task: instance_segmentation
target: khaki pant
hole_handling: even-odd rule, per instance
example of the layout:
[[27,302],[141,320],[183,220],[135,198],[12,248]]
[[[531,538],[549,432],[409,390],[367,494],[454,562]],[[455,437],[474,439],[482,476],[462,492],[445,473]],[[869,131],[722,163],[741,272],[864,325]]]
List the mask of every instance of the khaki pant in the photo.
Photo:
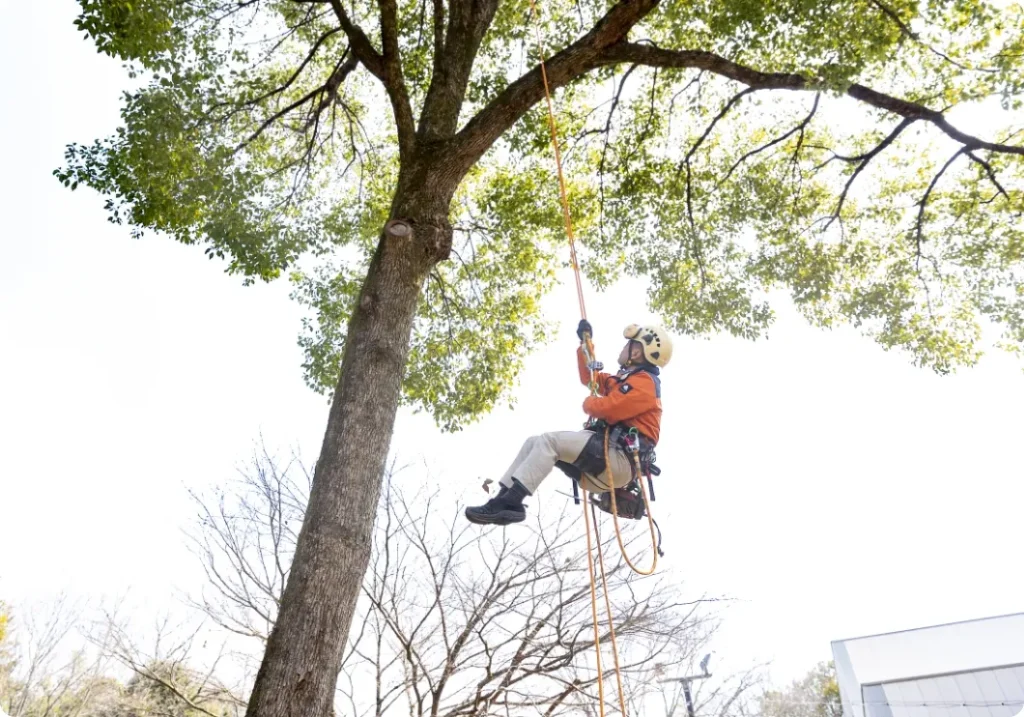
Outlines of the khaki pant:
[[[576,460],[593,434],[589,431],[564,431],[547,433],[527,439],[515,460],[500,481],[502,485],[511,486],[512,478],[516,478],[532,494],[554,468],[557,461],[572,462]],[[609,446],[609,460],[615,487],[623,487],[632,479],[630,458],[614,446]],[[592,492],[604,492],[609,490],[608,467],[597,477],[584,474],[581,480],[581,487]]]

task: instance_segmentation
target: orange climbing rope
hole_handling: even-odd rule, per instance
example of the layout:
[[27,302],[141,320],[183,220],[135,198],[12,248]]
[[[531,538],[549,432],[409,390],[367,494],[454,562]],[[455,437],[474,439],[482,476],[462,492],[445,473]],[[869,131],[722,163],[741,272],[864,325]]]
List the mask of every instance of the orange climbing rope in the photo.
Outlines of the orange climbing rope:
[[[600,536],[597,532],[597,517],[594,505],[590,504],[590,515],[593,519],[597,541],[598,560],[601,567],[601,582],[609,628],[620,706],[623,715],[626,715],[625,699],[621,675],[621,670],[614,623],[609,596],[603,557],[603,550]],[[587,520],[586,507],[588,501],[584,500],[584,506],[585,520]],[[584,489],[584,499],[586,499],[586,493]]]
[[[556,165],[561,207],[570,250],[571,263],[574,273],[581,318],[586,319],[587,315],[566,183],[550,87],[548,77],[536,1],[529,0],[531,16],[533,22],[541,76],[545,95],[552,146]],[[600,717],[605,716],[604,679],[601,658],[597,597],[590,518],[587,509],[589,504],[593,514],[595,534],[597,527],[597,517],[584,486],[583,491],[583,504],[587,543],[592,615],[594,632]],[[651,567],[647,570],[638,569],[629,557],[622,539],[616,506],[613,469],[609,460],[609,429],[605,429],[604,458],[610,486],[612,513],[617,541],[625,561],[633,571],[643,575],[652,575],[657,565],[658,554],[653,521],[646,489],[641,479],[641,489],[650,527],[654,555]],[[600,537],[598,535],[597,552],[613,654],[621,715],[627,715],[613,616],[608,592],[605,567]],[[594,348],[590,336],[584,334],[584,347],[590,368],[590,390],[595,396],[598,392],[594,362]],[[640,471],[638,453],[633,449],[633,464],[639,477]]]
[[587,319],[585,303],[579,266],[575,244],[575,237],[572,223],[567,191],[562,162],[556,122],[548,79],[545,60],[545,54],[535,0],[529,0],[535,35],[535,39],[548,113],[549,126],[557,171],[562,212],[570,248],[571,261],[574,272],[580,310],[582,319]]
[[609,491],[611,502],[611,508],[617,541],[622,555],[628,566],[636,573],[647,576],[653,574],[657,566],[658,552],[654,521],[650,509],[650,504],[642,474],[637,447],[632,450],[633,469],[640,485],[652,542],[652,563],[649,569],[643,570],[634,565],[630,558],[623,542],[619,525],[613,471],[609,457],[609,440],[610,428],[606,428],[604,439],[604,455],[606,470],[608,474],[609,484],[614,488]]

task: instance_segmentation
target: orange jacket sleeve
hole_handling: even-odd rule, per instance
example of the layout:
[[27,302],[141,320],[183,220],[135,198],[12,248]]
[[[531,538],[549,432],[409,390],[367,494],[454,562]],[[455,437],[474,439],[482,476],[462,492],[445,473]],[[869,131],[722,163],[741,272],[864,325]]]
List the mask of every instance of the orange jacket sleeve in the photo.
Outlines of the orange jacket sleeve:
[[660,407],[660,400],[657,396],[655,384],[653,378],[643,371],[634,374],[622,383],[614,387],[608,395],[588,397],[584,402],[583,409],[586,414],[613,424],[629,420]]
[[[587,364],[587,360],[586,355],[582,346],[580,346],[577,351],[578,364],[580,380],[583,385],[589,385],[590,379],[590,370]],[[599,390],[603,396],[604,390],[604,386],[610,374],[601,372],[597,372],[595,377],[598,384]]]

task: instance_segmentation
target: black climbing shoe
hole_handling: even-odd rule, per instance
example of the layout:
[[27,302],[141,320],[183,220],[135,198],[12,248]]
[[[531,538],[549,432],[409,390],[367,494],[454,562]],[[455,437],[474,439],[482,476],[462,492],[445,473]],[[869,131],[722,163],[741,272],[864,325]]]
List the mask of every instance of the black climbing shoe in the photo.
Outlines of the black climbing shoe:
[[526,488],[518,480],[514,479],[512,487],[501,486],[498,494],[482,506],[472,507],[466,507],[465,512],[466,518],[471,522],[479,524],[486,524],[505,525],[524,521],[526,517],[525,507],[522,502],[524,498],[530,495]]

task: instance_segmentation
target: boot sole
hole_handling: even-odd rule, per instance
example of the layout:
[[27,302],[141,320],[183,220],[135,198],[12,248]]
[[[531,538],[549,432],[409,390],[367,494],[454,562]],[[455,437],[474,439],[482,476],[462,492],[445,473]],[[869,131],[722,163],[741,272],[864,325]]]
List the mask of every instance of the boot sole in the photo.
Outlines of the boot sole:
[[475,524],[483,524],[506,525],[521,522],[525,520],[526,516],[525,512],[521,513],[510,511],[503,511],[492,514],[478,514],[466,509],[465,512],[466,519]]

